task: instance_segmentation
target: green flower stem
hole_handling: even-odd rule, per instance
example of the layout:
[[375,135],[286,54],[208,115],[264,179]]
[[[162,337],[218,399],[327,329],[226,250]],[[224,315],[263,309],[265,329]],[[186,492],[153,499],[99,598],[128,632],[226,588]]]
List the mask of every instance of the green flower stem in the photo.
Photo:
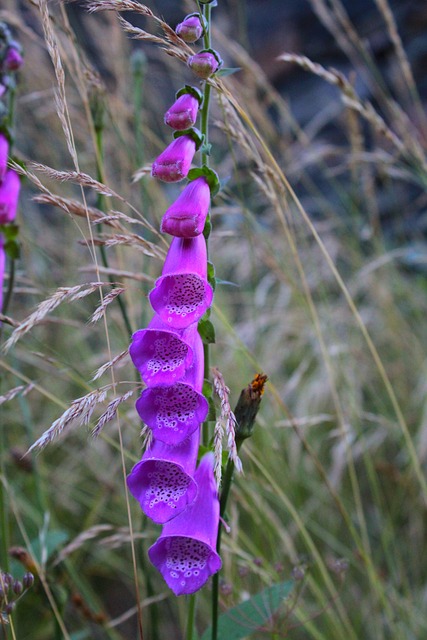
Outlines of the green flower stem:
[[[103,153],[103,135],[104,127],[101,116],[95,123],[96,160],[97,181],[104,182]],[[117,299],[124,323],[129,336],[131,336],[133,332],[126,308],[126,307],[120,295]],[[96,205],[99,210],[106,212],[105,197],[99,193],[97,195]],[[100,248],[100,252],[102,263],[105,268],[109,267],[105,246],[101,245]],[[115,286],[113,276],[108,274],[108,279],[114,288]],[[103,226],[101,222],[99,226]]]
[[192,594],[189,598],[188,614],[187,619],[186,640],[193,640],[194,627],[195,619],[196,608],[197,594]]

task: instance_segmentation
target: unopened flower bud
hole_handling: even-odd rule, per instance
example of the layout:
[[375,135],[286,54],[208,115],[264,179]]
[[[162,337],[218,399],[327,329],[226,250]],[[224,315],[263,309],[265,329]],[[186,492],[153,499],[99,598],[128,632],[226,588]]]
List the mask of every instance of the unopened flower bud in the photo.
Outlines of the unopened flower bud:
[[203,79],[207,79],[217,71],[222,64],[222,60],[218,54],[212,50],[206,50],[189,57],[187,64],[191,69],[195,75]]
[[19,595],[22,593],[23,589],[23,585],[19,580],[15,580],[12,586],[12,588],[13,592],[17,595]]
[[34,583],[34,575],[30,572],[26,572],[23,577],[23,585],[25,589],[28,589],[32,587]]
[[6,71],[17,71],[21,67],[23,63],[23,59],[17,47],[12,45],[7,48],[6,54],[4,59],[3,66]]
[[236,442],[241,441],[251,436],[253,432],[254,425],[256,417],[261,401],[265,384],[267,380],[267,376],[263,374],[257,374],[252,381],[246,388],[242,390],[234,412],[237,424],[236,431]]
[[157,157],[152,166],[152,176],[156,177],[165,182],[177,182],[185,178],[189,172],[194,155],[196,151],[196,141],[189,135],[184,135],[177,138]]
[[0,184],[0,224],[6,224],[14,221],[16,216],[20,186],[20,179],[18,175],[13,169],[6,171],[3,181]]
[[204,31],[204,27],[201,22],[199,13],[194,13],[184,17],[186,18],[182,22],[178,24],[175,30],[177,34],[187,43],[194,43],[202,36]]
[[184,130],[190,128],[196,123],[200,102],[195,96],[190,93],[185,93],[180,95],[165,114],[164,118],[165,124],[176,130]]
[[5,607],[5,611],[6,615],[10,616],[12,613],[15,606],[15,602],[9,602]]

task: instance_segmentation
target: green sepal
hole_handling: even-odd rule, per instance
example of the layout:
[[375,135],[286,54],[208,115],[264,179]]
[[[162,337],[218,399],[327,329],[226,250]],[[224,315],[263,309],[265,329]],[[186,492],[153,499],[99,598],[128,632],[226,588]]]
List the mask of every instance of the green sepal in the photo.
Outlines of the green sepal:
[[178,98],[183,95],[188,94],[192,95],[194,97],[198,100],[200,106],[202,104],[203,98],[203,94],[200,90],[195,87],[186,84],[186,85],[179,90],[176,94],[176,98]]
[[188,129],[180,131],[174,131],[174,139],[183,136],[187,136],[191,138],[195,142],[197,151],[200,148],[204,141],[205,136],[196,128],[193,127]]
[[14,260],[19,259],[20,255],[20,246],[17,240],[7,240],[4,245],[4,249],[6,254],[10,259]]
[[219,69],[216,73],[217,76],[222,77],[232,75],[242,70],[241,69],[240,67],[232,68],[228,68],[224,67],[224,68]]
[[206,421],[211,422],[216,422],[216,409],[214,401],[212,397],[208,398],[207,397],[209,407],[208,414],[206,420]]
[[203,318],[199,320],[198,327],[198,332],[201,337],[204,344],[215,344],[215,330],[214,326],[210,320]]
[[203,231],[203,235],[206,241],[207,241],[210,235],[212,228],[211,217],[209,213],[206,219]]
[[190,181],[194,180],[199,177],[204,176],[210,188],[211,193],[211,197],[213,197],[217,194],[220,189],[220,182],[217,173],[205,165],[201,166],[203,167],[195,168],[190,170],[187,177]]
[[207,266],[207,278],[208,282],[212,287],[212,288],[215,292],[216,282],[215,273],[215,269],[214,264],[208,261]]
[[212,398],[213,394],[213,388],[212,383],[209,379],[204,379],[203,384],[202,390],[203,396],[207,399]]
[[0,225],[0,233],[5,237],[6,241],[12,241],[16,240],[17,237],[19,232],[19,226],[16,224],[11,223],[9,224]]
[[[217,61],[219,66],[218,68],[223,65],[223,61],[221,57],[217,51],[211,48],[207,48],[209,49],[204,49],[198,52],[199,54],[202,53],[210,53],[214,56]],[[215,75],[218,74],[218,69],[215,71]]]
[[204,5],[205,4],[210,4],[214,7],[218,5],[217,0],[199,0],[200,4]]
[[203,144],[200,150],[202,154],[204,154],[208,156],[210,156],[210,154],[212,146],[210,143],[206,143],[208,144]]

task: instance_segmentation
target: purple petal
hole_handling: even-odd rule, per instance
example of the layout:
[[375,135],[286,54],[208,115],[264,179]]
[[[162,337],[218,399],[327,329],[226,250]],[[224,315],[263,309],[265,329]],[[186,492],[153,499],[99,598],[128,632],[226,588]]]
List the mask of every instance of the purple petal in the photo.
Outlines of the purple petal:
[[168,110],[165,114],[164,120],[167,125],[176,130],[183,130],[191,128],[196,123],[199,107],[199,102],[196,97],[188,93],[186,93],[178,97],[171,107]]
[[5,174],[3,181],[0,185],[0,224],[6,224],[11,222],[15,219],[17,210],[20,187],[20,179],[17,173],[10,169]]
[[156,317],[145,330],[139,330],[133,334],[129,351],[134,365],[140,373],[143,380],[148,386],[157,385],[173,385],[182,378],[190,367],[193,359],[193,346],[195,342],[200,340],[196,326],[191,326],[185,331],[177,331],[164,326],[162,322]]
[[221,568],[221,560],[216,551],[216,543],[219,521],[219,502],[213,472],[213,454],[206,454],[202,459],[196,472],[194,478],[198,485],[198,492],[194,501],[182,512],[166,523],[159,539],[148,551],[150,560],[162,574],[163,578],[176,595],[188,594],[193,593],[202,587],[211,575]]
[[176,182],[185,178],[189,171],[196,149],[196,143],[190,136],[184,135],[173,140],[170,144],[157,158],[153,163],[152,168],[152,176],[160,179],[166,182]]
[[9,149],[9,144],[7,139],[4,135],[0,133],[0,183],[2,183],[6,174],[8,157]]
[[155,439],[150,447],[144,454],[140,462],[135,465],[127,479],[128,487],[131,493],[139,502],[144,513],[156,523],[164,523],[184,510],[194,499],[197,493],[197,485],[192,476],[195,468],[199,443],[199,432],[195,432],[180,445],[171,447]]
[[188,184],[174,203],[168,208],[163,217],[161,225],[161,231],[177,237],[186,238],[192,238],[202,233],[203,231],[210,204],[210,189],[205,177],[199,177]]

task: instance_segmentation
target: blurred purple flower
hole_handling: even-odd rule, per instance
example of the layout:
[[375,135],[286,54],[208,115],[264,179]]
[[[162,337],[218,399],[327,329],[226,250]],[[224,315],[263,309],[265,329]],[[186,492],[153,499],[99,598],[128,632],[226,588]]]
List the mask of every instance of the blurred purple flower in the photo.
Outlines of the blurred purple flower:
[[17,210],[20,187],[20,179],[17,173],[10,169],[5,174],[4,178],[0,186],[0,224],[6,224],[14,221]]
[[151,446],[144,454],[140,462],[135,465],[127,478],[128,487],[133,497],[139,501],[142,511],[156,523],[164,523],[175,517],[187,507],[195,499],[197,492],[197,485],[193,477],[196,465],[199,442],[199,433],[195,432],[178,446],[169,446],[159,440],[154,440]]
[[218,571],[221,567],[221,560],[216,551],[216,544],[219,521],[219,502],[213,472],[214,457],[212,453],[208,453],[202,459],[194,476],[198,489],[197,497],[186,509],[164,525],[160,538],[148,551],[149,557],[154,566],[160,571],[167,584],[176,595],[191,594],[198,590],[205,584],[209,577]]
[[182,329],[198,321],[211,305],[213,297],[213,291],[207,280],[207,256],[206,243],[202,234],[190,239],[173,238],[169,251],[166,258],[161,277],[156,282],[155,287],[149,294],[150,302],[153,308],[167,325],[176,329]]
[[190,136],[186,135],[182,135],[173,140],[169,145],[157,158],[153,163],[152,168],[152,176],[156,177],[165,182],[177,182],[185,178],[189,172],[196,149],[196,141]]
[[201,392],[203,387],[204,369],[203,344],[199,335],[197,335],[193,344],[194,357],[192,365],[180,382],[170,386],[155,386],[145,389],[136,403],[136,408],[140,417],[152,430],[154,438],[162,441],[170,445],[175,445],[181,442],[199,427],[206,418],[208,411],[208,404]]
[[6,54],[3,62],[3,66],[4,70],[9,71],[17,71],[23,64],[23,60],[22,56],[17,47],[13,46],[9,46],[6,52]]
[[178,97],[165,114],[164,119],[165,123],[175,130],[184,130],[193,126],[196,122],[200,104],[198,99],[190,93],[184,93]]
[[209,51],[202,51],[189,57],[187,63],[195,75],[203,79],[207,79],[217,71],[221,64],[220,58]]
[[200,338],[195,324],[184,331],[177,331],[164,324],[156,315],[146,329],[137,331],[133,334],[129,351],[134,365],[140,373],[143,380],[148,386],[159,385],[173,385],[183,377],[192,364],[194,351]]
[[168,208],[163,217],[161,225],[161,231],[177,237],[190,238],[197,236],[203,232],[204,227],[210,204],[210,189],[207,180],[202,176],[192,181],[187,185],[174,203]]
[[8,141],[6,137],[3,133],[0,133],[0,185],[3,181],[6,173],[9,150],[9,145]]
[[186,42],[191,44],[196,42],[202,35],[204,30],[200,18],[197,14],[191,14],[186,16],[184,20],[176,26],[175,32]]

